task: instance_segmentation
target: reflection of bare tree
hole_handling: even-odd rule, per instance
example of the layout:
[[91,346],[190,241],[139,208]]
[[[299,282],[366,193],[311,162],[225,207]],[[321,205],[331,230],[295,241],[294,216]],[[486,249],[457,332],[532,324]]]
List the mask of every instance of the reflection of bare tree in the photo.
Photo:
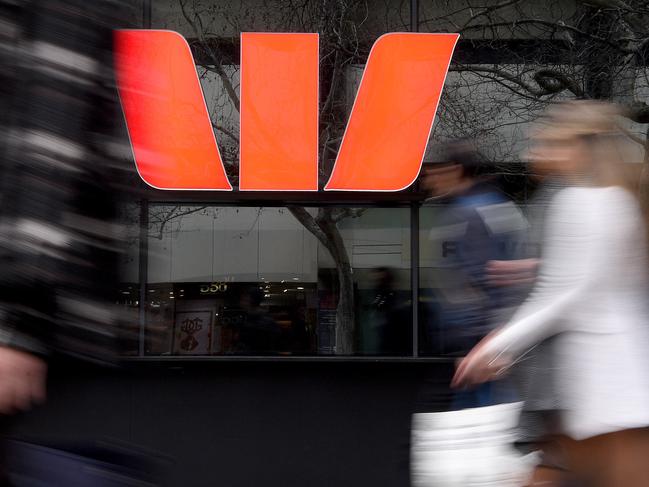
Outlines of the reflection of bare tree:
[[[368,39],[375,36],[362,32],[369,13],[368,0],[332,0],[295,2],[291,0],[260,0],[253,5],[249,2],[219,2],[195,0],[172,0],[178,2],[180,13],[192,36],[189,41],[199,62],[198,73],[204,77],[216,77],[222,88],[213,101],[212,120],[228,175],[234,186],[238,186],[238,118],[239,104],[236,36],[243,31],[316,32],[320,34],[321,71],[320,138],[320,181],[326,181],[343,134],[349,104],[346,95],[346,69],[367,54],[361,46]],[[336,263],[339,293],[337,321],[336,353],[345,354],[353,352],[354,332],[354,305],[352,267],[337,225],[342,219],[360,215],[357,211],[323,208],[313,217],[305,208],[290,208],[291,213],[328,251]]]
[[353,342],[347,340],[353,339],[354,333],[353,327],[355,319],[354,294],[352,268],[344,243],[337,226],[338,222],[347,217],[359,217],[362,213],[363,209],[320,208],[316,216],[312,216],[306,209],[299,207],[288,208],[296,219],[301,222],[308,231],[312,233],[327,250],[335,261],[339,284],[338,321],[336,331],[336,339],[337,349],[338,353],[351,353]]
[[[458,32],[463,36],[440,103],[440,117],[432,136],[436,140],[466,136],[480,140],[488,158],[494,161],[518,160],[526,124],[532,121],[551,103],[564,98],[589,98],[614,100],[625,107],[624,130],[649,159],[649,108],[646,97],[649,92],[649,7],[646,0],[460,0],[456,1],[420,0],[420,32]],[[383,32],[407,30],[408,3],[397,0],[235,0],[231,2],[208,0],[167,0],[175,11],[198,61],[198,73],[207,82],[218,82],[218,88],[209,101],[213,125],[229,178],[237,186],[239,141],[238,112],[238,35],[246,31],[316,32],[320,34],[321,73],[320,130],[320,179],[326,180],[342,137],[350,105],[348,96],[349,76],[364,63],[374,40]],[[345,354],[352,350],[354,320],[351,265],[337,226],[342,219],[355,216],[353,211],[321,208],[316,214],[296,206],[289,211],[326,248],[335,260],[340,292],[339,301],[337,351]],[[520,171],[519,167],[501,165],[503,171]]]
[[149,238],[154,237],[162,241],[167,225],[170,223],[185,216],[207,210],[208,207],[204,206],[200,207],[193,206],[191,207],[178,205],[168,206],[157,205],[149,210],[149,232],[154,231],[153,236],[150,232]]
[[[492,59],[486,64],[475,56],[457,57],[451,67],[455,82],[447,84],[442,106],[444,110],[443,132],[479,136],[502,157],[507,158],[512,147],[501,147],[507,140],[502,131],[505,124],[520,124],[534,118],[546,106],[558,99],[573,98],[607,99],[621,104],[625,109],[627,134],[645,150],[645,161],[649,160],[649,143],[647,136],[649,109],[646,99],[649,82],[646,66],[649,59],[649,7],[646,0],[578,0],[574,2],[518,0],[453,2],[453,8],[439,8],[439,2],[421,0],[423,14],[419,25],[422,31],[458,31],[474,51],[488,54]],[[475,103],[472,107],[462,102],[462,98]]]
[[[531,0],[471,1],[454,2],[454,9],[425,8],[435,3],[430,0],[421,0],[421,6],[429,13],[421,18],[420,29],[424,31],[454,30],[470,41],[471,48],[479,52],[489,52],[494,59],[488,64],[480,64],[475,55],[468,63],[457,55],[451,69],[459,81],[447,84],[442,102],[445,133],[477,136],[489,150],[492,160],[514,159],[521,146],[512,143],[515,137],[507,136],[505,124],[514,123],[514,129],[533,119],[551,103],[561,99],[600,99],[613,101],[623,106],[624,116],[619,126],[638,151],[638,159],[644,159],[644,164],[631,168],[638,175],[635,179],[643,204],[649,209],[649,71],[649,5],[646,0],[577,0],[570,2],[560,0],[538,1]],[[508,172],[512,166],[499,163],[501,170]],[[481,89],[485,83],[496,89]],[[478,92],[478,96],[467,96],[471,91]],[[474,103],[470,106],[464,99]]]

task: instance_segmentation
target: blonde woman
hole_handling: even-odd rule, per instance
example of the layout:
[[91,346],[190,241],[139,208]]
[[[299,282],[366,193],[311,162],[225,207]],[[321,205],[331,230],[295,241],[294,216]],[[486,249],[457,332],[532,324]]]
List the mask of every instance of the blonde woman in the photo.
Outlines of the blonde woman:
[[[615,128],[616,110],[611,104],[587,101],[561,103],[548,113],[545,126],[538,133],[531,155],[533,162],[550,168],[567,185],[552,200],[547,218],[539,276],[532,294],[507,324],[479,343],[459,365],[454,380],[456,386],[475,385],[498,376],[546,338],[556,336],[556,364],[546,364],[555,368],[557,399],[561,412],[558,440],[553,443],[570,471],[585,485],[634,487],[649,484],[649,341],[649,283],[645,225],[636,199],[625,187],[621,162],[621,137]],[[534,481],[540,486],[544,477],[537,475]]]

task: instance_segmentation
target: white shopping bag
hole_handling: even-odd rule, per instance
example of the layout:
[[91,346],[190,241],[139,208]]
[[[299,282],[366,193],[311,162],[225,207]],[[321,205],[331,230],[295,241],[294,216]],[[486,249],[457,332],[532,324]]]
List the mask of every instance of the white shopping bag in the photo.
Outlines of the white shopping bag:
[[412,482],[414,487],[469,487],[474,486],[521,487],[529,477],[537,459],[531,455],[524,456],[517,452],[513,445],[516,438],[516,428],[522,405],[518,402],[463,410],[431,413],[420,413],[413,415],[411,439],[411,466]]

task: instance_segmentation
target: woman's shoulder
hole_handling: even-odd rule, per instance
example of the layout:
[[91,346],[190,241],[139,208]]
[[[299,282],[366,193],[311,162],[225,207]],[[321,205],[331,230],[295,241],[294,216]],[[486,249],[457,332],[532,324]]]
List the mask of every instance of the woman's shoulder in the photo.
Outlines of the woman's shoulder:
[[576,218],[583,219],[584,215],[591,211],[600,199],[601,195],[598,188],[580,187],[566,187],[556,192],[550,201],[549,210],[549,216],[551,220],[558,218],[562,220]]
[[549,219],[555,224],[568,223],[577,232],[583,232],[590,227],[597,228],[600,232],[625,234],[627,229],[633,229],[642,223],[641,211],[634,195],[624,188],[616,186],[608,187],[570,187],[559,191],[553,200]]
[[606,187],[566,187],[556,192],[553,199],[554,204],[563,206],[567,205],[571,206],[576,203],[581,202],[587,203],[598,202],[598,206],[618,205],[630,207],[638,207],[637,200],[631,192],[620,186],[608,186]]

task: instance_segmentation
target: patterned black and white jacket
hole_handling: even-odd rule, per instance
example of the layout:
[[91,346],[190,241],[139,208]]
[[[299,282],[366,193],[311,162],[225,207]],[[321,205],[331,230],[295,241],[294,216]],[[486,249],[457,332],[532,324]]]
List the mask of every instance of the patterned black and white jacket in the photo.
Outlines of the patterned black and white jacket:
[[122,183],[127,166],[117,154],[125,138],[118,135],[121,118],[112,72],[112,32],[129,18],[128,5],[120,0],[0,0],[0,107],[0,343],[45,356],[63,354],[101,361],[112,360],[119,318],[115,305],[120,232],[117,222],[118,205],[124,196]]

